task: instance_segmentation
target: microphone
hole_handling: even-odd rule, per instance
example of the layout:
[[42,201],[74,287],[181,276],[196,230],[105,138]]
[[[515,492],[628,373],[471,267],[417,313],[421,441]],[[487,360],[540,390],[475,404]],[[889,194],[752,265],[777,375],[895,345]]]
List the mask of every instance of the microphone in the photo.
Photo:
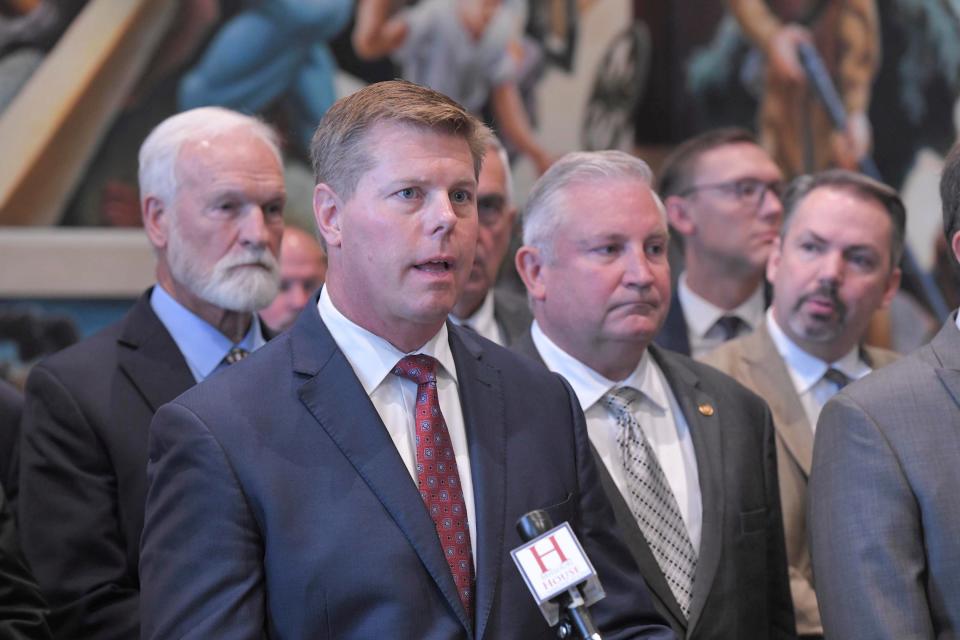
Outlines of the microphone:
[[602,640],[586,608],[605,596],[594,569],[569,524],[565,522],[555,528],[549,514],[542,510],[534,510],[521,517],[516,526],[524,544],[511,551],[513,559],[545,618],[551,627],[557,626],[557,634],[560,639]]

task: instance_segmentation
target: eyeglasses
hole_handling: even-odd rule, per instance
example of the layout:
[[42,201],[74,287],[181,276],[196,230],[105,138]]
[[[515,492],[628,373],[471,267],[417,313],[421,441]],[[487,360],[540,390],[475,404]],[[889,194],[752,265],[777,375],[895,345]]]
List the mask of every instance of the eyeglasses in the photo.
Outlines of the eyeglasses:
[[686,196],[697,191],[706,190],[717,190],[727,196],[731,196],[745,205],[759,207],[765,195],[768,191],[779,199],[783,196],[785,186],[782,180],[766,181],[753,178],[744,178],[739,180],[692,186],[681,192],[679,196]]

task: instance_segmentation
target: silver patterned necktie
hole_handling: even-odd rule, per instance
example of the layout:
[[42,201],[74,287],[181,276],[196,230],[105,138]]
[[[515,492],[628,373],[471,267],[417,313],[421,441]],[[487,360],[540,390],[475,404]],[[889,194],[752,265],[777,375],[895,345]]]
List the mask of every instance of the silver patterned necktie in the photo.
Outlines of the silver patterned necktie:
[[677,502],[653,449],[629,407],[641,396],[639,391],[629,387],[620,387],[604,395],[603,403],[616,419],[619,427],[617,439],[630,493],[628,503],[641,531],[661,569],[667,582],[685,617],[689,618],[693,580],[698,556],[692,545]]

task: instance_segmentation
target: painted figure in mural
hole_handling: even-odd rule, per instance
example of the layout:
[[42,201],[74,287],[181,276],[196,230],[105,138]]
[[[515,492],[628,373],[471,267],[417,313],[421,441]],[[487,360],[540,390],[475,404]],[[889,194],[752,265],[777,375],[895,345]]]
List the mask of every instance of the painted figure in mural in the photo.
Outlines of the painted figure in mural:
[[395,11],[397,3],[390,0],[359,0],[356,25],[353,35],[354,48],[361,58],[374,59],[389,55],[401,68],[403,78],[442,92],[462,104],[474,114],[480,114],[489,100],[497,128],[506,142],[530,158],[540,173],[552,163],[553,157],[535,139],[517,84],[519,70],[520,32],[526,16],[525,3],[515,0],[421,0],[416,5]]
[[[764,56],[765,64],[762,95],[758,118],[761,140],[787,175],[792,176],[833,166],[854,169],[871,148],[872,134],[868,113],[872,83],[879,66],[880,46],[876,0],[728,0],[729,9],[746,35]],[[846,131],[837,131],[807,79],[798,54],[798,44],[811,43],[820,54],[840,95],[848,115]]]
[[316,124],[336,98],[333,80],[337,64],[327,44],[347,25],[355,3],[351,0],[248,0],[249,6],[224,24],[210,43],[199,62],[183,78],[179,87],[179,102],[182,110],[205,105],[219,105],[245,112],[257,112],[268,106],[279,97],[284,96],[286,113],[294,142],[303,150],[307,149]]

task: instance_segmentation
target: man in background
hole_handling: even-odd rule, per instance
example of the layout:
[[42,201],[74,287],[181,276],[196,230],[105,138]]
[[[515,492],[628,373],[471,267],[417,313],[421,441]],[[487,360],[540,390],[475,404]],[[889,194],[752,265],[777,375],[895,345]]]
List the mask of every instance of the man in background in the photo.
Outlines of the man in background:
[[[960,492],[960,468],[957,464],[960,421],[960,329],[955,311],[930,343],[898,361],[845,388],[825,405],[817,426],[810,482],[811,549],[825,636],[829,638],[861,637],[882,640],[906,638],[951,638],[960,635],[960,537],[960,509],[955,498]],[[940,185],[945,235],[953,257],[960,258],[960,147],[955,145],[946,159]]]
[[684,269],[679,275],[664,327],[655,340],[658,345],[697,358],[727,340],[752,330],[761,322],[768,302],[764,285],[765,266],[779,231],[782,215],[780,198],[782,175],[778,167],[749,132],[738,129],[719,129],[702,134],[681,144],[665,162],[660,178],[658,191],[666,206],[670,225],[683,241]]
[[532,318],[525,298],[504,287],[494,287],[509,246],[516,219],[517,209],[513,201],[513,186],[509,160],[505,149],[495,136],[490,136],[478,182],[477,204],[479,225],[477,248],[470,275],[451,314],[451,321],[467,326],[502,346],[509,345],[525,332]]
[[140,147],[139,178],[144,228],[157,256],[157,284],[143,294],[124,318],[101,332],[35,365],[28,379],[22,427],[19,518],[25,554],[52,608],[50,620],[56,636],[64,638],[133,639],[139,637],[139,545],[144,516],[148,427],[155,410],[190,387],[263,345],[266,337],[255,313],[276,296],[285,193],[280,151],[274,131],[257,120],[222,108],[202,108],[174,115],[156,127]]
[[668,228],[662,208],[651,188],[651,171],[643,161],[618,151],[567,154],[548,170],[532,189],[524,211],[524,244],[517,253],[518,270],[527,286],[535,319],[529,333],[513,347],[537,359],[570,382],[585,418],[602,485],[613,505],[619,525],[661,612],[680,638],[793,638],[794,634],[777,479],[773,429],[767,405],[732,379],[688,358],[650,345],[664,320],[670,300],[670,270],[667,258]]
[[281,245],[280,264],[280,281],[278,294],[270,304],[260,312],[260,318],[272,332],[278,333],[289,328],[317,289],[323,284],[326,272],[326,254],[315,236],[289,224],[284,231]]
[[704,362],[724,371],[761,396],[772,409],[777,437],[778,470],[792,592],[799,636],[814,638],[823,635],[808,544],[807,509],[807,487],[811,469],[815,425],[824,404],[849,382],[864,377],[874,369],[894,361],[895,353],[861,345],[873,312],[889,305],[900,281],[899,261],[904,247],[905,209],[896,191],[865,176],[842,170],[833,170],[795,180],[784,197],[785,219],[780,239],[775,247],[766,272],[773,288],[773,303],[764,321],[751,334],[726,343],[705,356]]

